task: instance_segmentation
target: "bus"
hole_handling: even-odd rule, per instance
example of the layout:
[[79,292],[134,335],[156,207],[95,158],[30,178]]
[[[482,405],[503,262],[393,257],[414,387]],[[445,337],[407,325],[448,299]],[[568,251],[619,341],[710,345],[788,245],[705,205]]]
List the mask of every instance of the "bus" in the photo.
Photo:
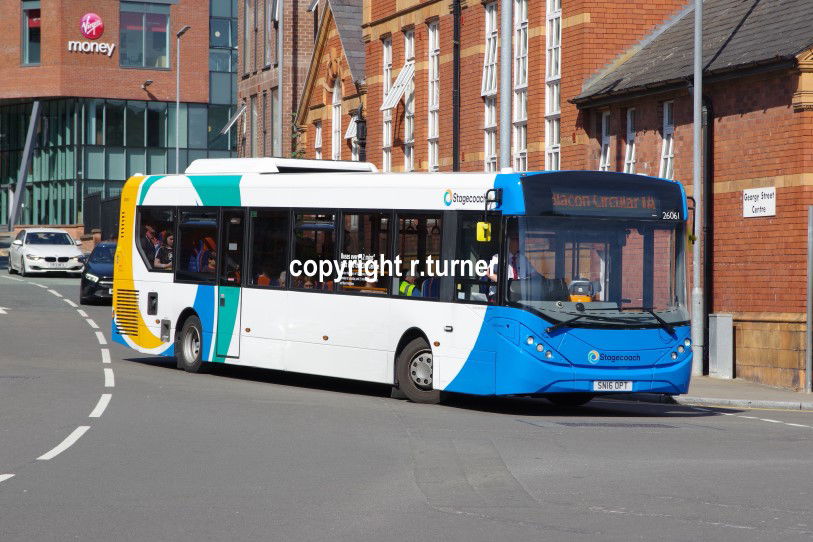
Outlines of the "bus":
[[[178,368],[197,373],[218,362],[387,384],[414,402],[437,403],[445,392],[489,396],[543,396],[560,405],[582,405],[597,395],[649,393],[679,394],[687,392],[692,361],[685,274],[687,198],[680,182],[632,174],[589,171],[383,174],[364,163],[261,158],[194,161],[182,175],[131,176],[122,190],[119,239],[115,261],[112,330],[114,340],[142,353],[176,357]],[[348,273],[341,276],[305,276],[301,263],[370,261],[391,262],[376,276]]]

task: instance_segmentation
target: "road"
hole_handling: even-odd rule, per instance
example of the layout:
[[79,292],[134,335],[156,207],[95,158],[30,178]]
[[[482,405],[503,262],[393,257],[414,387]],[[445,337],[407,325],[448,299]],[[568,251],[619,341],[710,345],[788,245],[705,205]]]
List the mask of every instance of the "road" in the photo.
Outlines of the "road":
[[386,387],[218,365],[210,374],[194,375],[175,370],[174,360],[142,356],[109,342],[109,306],[76,307],[78,280],[52,277],[10,278],[1,270],[0,297],[0,363],[0,541],[43,540],[401,540],[813,540],[813,412],[707,409],[598,399],[581,408],[558,408],[543,400],[454,397],[445,405],[419,405],[390,398]]

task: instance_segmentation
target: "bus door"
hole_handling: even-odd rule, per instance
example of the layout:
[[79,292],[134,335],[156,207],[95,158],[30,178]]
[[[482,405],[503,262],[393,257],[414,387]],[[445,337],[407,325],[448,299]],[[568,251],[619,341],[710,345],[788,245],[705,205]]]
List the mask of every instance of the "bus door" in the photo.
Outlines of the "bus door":
[[242,266],[244,253],[245,213],[242,209],[232,210],[224,209],[221,215],[221,224],[222,230],[220,235],[217,300],[218,305],[215,347],[215,352],[218,357],[235,358],[240,357],[241,299],[241,288],[243,272]]

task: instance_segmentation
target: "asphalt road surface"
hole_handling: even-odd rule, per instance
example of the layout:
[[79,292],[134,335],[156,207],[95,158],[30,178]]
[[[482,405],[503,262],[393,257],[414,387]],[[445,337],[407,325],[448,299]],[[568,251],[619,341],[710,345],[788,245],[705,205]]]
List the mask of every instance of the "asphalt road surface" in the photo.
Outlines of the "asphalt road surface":
[[453,397],[446,405],[419,405],[390,398],[388,387],[219,365],[210,374],[194,375],[176,370],[173,359],[142,356],[109,342],[110,307],[78,306],[78,279],[0,275],[0,541],[129,540],[405,540],[813,540],[813,412],[689,408],[599,399],[581,408],[557,408],[543,400]]

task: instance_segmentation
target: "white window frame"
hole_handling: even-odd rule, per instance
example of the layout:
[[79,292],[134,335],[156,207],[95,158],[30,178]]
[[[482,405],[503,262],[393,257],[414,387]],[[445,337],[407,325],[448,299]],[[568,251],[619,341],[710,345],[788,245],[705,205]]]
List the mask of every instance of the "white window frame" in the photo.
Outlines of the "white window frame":
[[332,97],[331,142],[331,160],[341,160],[342,132],[341,126],[342,114],[342,97],[341,78],[337,75],[334,82]]
[[636,155],[636,144],[635,139],[636,135],[635,126],[635,108],[629,108],[626,112],[626,144],[624,170],[625,173],[635,173]]
[[497,147],[497,96],[487,96],[484,100],[485,107],[484,116],[484,157],[483,159],[485,172],[497,172],[497,156],[498,152]]
[[498,27],[497,2],[492,2],[485,5],[485,49],[482,78],[481,87],[481,97],[494,96],[497,94],[498,68],[498,48],[499,40]]
[[514,0],[514,65],[513,80],[514,84],[513,93],[513,136],[512,140],[514,169],[518,171],[527,171],[527,93],[528,71],[528,0]]
[[561,58],[561,0],[547,0],[546,5],[546,78],[545,101],[545,169],[550,170],[560,170],[561,138],[560,102]]
[[[392,109],[387,109],[382,112],[382,172],[391,172],[392,140]],[[386,37],[382,42],[382,104],[386,99],[387,95],[390,91],[392,79],[392,41],[391,37]]]
[[599,167],[599,171],[610,171],[611,161],[610,157],[611,147],[611,140],[610,129],[611,115],[609,111],[604,111],[601,115],[601,132],[600,137],[601,145]]
[[662,151],[659,173],[659,177],[668,179],[672,179],[674,174],[674,101],[663,102]]
[[314,121],[314,153],[315,159],[322,159],[322,120]]
[[409,172],[414,170],[414,116],[415,112],[414,105],[414,64],[415,60],[414,35],[414,30],[404,30],[404,56],[405,58],[404,69],[408,75],[405,77],[404,86],[404,125],[403,142],[404,164],[404,171]]
[[439,24],[436,20],[428,24],[428,104],[427,133],[428,147],[427,151],[428,161],[428,171],[439,171],[439,165],[439,75],[440,59]]

